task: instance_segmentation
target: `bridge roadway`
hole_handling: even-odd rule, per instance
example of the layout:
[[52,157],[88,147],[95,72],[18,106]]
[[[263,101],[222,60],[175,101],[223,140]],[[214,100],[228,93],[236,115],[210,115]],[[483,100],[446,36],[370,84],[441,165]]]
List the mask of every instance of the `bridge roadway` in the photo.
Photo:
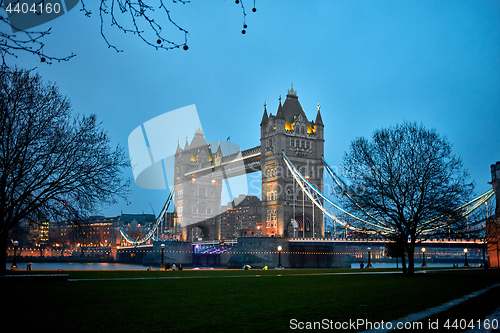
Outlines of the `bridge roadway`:
[[[347,245],[354,246],[358,245],[363,246],[382,246],[391,241],[387,239],[366,239],[344,238],[326,238],[322,239],[302,238],[290,238],[288,243],[295,245]],[[469,248],[477,248],[485,246],[482,239],[471,240],[463,239],[428,239],[416,244],[416,246],[429,248],[436,247],[446,247]]]
[[[315,238],[289,238],[288,241],[290,245],[310,245],[327,246],[336,245],[359,246],[365,247],[368,246],[383,246],[390,241],[386,239],[366,239],[344,238]],[[469,240],[465,239],[428,239],[415,245],[420,248],[423,247],[429,248],[436,247],[444,247],[461,249],[468,248],[482,248],[484,244],[482,239]],[[199,241],[191,243],[192,246],[199,245],[235,245],[238,243],[238,239],[231,239],[227,240]],[[126,251],[135,250],[139,252],[150,251],[153,249],[153,245],[147,244],[146,245],[130,246],[123,246],[118,249],[122,251]]]

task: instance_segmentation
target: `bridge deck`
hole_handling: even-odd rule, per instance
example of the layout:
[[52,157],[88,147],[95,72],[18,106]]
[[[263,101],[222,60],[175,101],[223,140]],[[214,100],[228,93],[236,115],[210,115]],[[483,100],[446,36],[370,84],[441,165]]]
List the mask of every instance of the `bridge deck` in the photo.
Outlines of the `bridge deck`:
[[[358,245],[362,244],[373,245],[384,245],[391,242],[391,240],[385,239],[366,239],[344,238],[320,238],[322,239],[314,238],[290,238],[288,242],[292,245],[331,245],[335,244],[350,245]],[[477,247],[484,246],[484,240],[482,239],[471,240],[463,239],[428,239],[430,240],[425,240],[416,244],[416,246],[436,247],[443,246],[456,246]]]

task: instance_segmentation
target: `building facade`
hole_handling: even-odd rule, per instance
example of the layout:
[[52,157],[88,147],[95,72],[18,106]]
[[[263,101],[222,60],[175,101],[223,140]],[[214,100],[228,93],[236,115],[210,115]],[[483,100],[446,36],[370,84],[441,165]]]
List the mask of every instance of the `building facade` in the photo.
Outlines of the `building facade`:
[[143,236],[156,221],[154,214],[122,214],[115,217],[93,216],[86,221],[78,224],[70,223],[50,223],[49,228],[49,240],[51,244],[58,244],[63,247],[105,247],[126,245],[121,236],[120,227],[131,237],[135,239]]
[[221,240],[234,239],[241,237],[258,237],[262,236],[262,217],[261,210],[262,204],[260,199],[255,196],[249,196],[239,195],[241,196],[221,208],[223,212],[220,217],[221,225]]

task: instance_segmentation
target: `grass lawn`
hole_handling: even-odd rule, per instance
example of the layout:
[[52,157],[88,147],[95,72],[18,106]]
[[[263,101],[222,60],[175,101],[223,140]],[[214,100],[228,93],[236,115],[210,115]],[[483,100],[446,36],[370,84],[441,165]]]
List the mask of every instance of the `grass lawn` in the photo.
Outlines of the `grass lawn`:
[[[474,270],[462,271],[452,270],[405,276],[401,274],[365,274],[382,270],[366,270],[361,274],[330,274],[335,273],[359,273],[359,270],[307,269],[301,270],[260,270],[168,271],[66,271],[75,281],[58,281],[10,279],[2,279],[2,298],[7,308],[3,310],[3,326],[13,331],[22,331],[48,329],[52,332],[209,332],[277,332],[290,331],[290,320],[295,319],[299,322],[311,322],[326,319],[336,322],[363,319],[374,322],[395,320],[415,312],[419,312],[484,288],[500,281],[500,270]],[[500,305],[496,301],[500,293],[499,287],[489,293],[448,310],[436,317],[444,320],[453,316],[468,316],[477,319],[483,318]],[[32,274],[61,273],[33,271]]]

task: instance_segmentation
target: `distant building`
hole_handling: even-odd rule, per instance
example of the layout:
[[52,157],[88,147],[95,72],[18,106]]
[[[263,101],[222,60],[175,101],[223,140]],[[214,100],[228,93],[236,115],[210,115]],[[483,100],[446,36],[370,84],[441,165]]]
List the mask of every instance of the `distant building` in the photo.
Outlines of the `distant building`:
[[9,231],[9,238],[15,240],[19,242],[20,246],[44,246],[48,244],[49,238],[49,222],[34,222],[26,220],[21,222],[16,226]]
[[[243,198],[243,194],[239,197],[221,208],[223,212],[221,215],[221,239],[234,239],[239,237],[262,236],[261,205],[261,200],[255,196],[247,196]],[[234,202],[240,202],[237,204]]]
[[149,214],[123,214],[116,217],[93,216],[87,221],[78,224],[70,223],[49,223],[49,239],[50,243],[68,247],[78,246],[83,247],[89,247],[109,246],[124,245],[120,232],[120,227],[132,238],[140,238],[156,221],[155,215]]

